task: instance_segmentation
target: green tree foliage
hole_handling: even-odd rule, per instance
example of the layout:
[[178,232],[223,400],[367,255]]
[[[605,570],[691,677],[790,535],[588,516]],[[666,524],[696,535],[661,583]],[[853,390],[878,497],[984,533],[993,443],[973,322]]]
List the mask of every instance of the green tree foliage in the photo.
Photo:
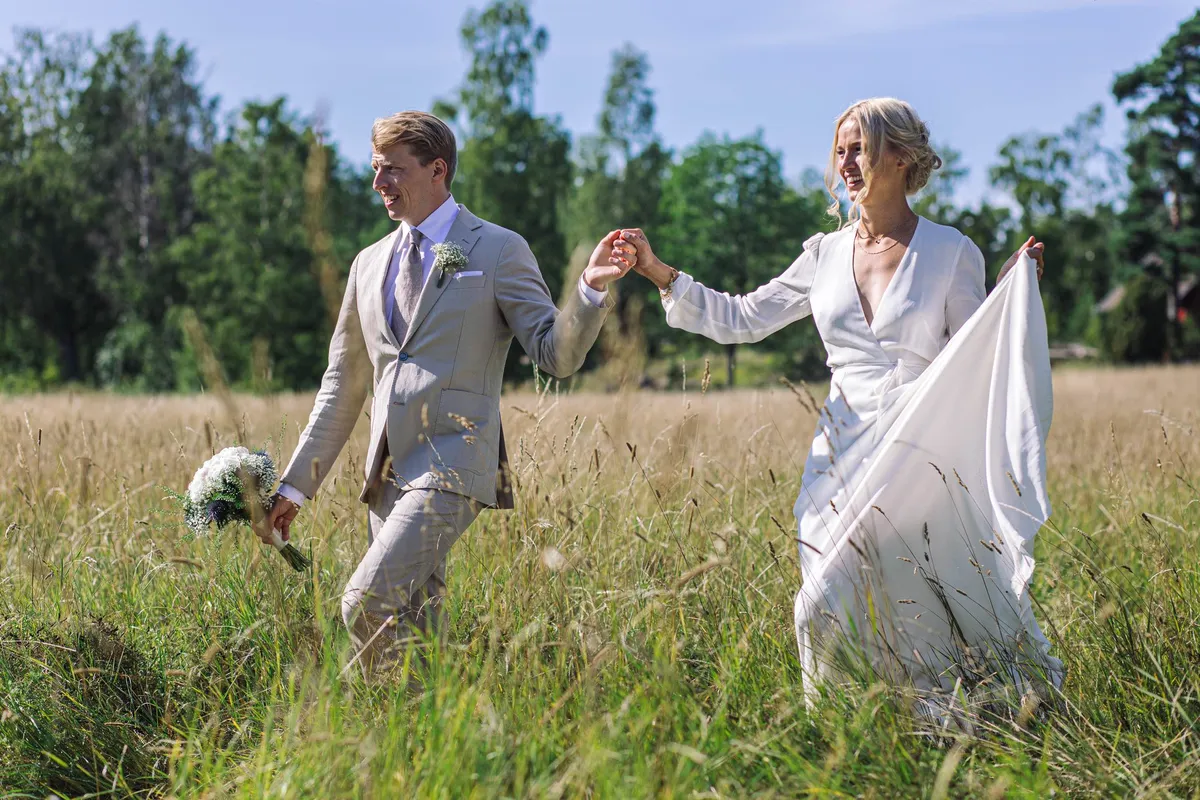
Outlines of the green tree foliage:
[[1006,249],[1010,252],[1032,234],[1046,244],[1049,264],[1040,286],[1051,340],[1079,340],[1088,329],[1093,307],[1108,292],[1118,265],[1115,218],[1118,181],[1115,169],[1117,156],[1099,143],[1104,113],[1097,105],[1083,113],[1061,134],[1032,133],[1008,139],[999,151],[1000,162],[991,169],[993,184],[1008,191],[1019,207],[1019,215]]
[[[1195,13],[1165,44],[1154,58],[1115,78],[1113,96],[1126,107],[1133,131],[1128,144],[1130,193],[1123,218],[1122,245],[1126,260],[1165,284],[1170,308],[1177,308],[1177,294],[1184,276],[1200,274],[1200,233],[1197,229],[1200,195],[1200,12]],[[1183,343],[1183,332],[1176,316],[1168,347],[1180,353]]]
[[934,146],[943,160],[943,166],[933,173],[928,184],[915,197],[912,204],[914,211],[933,221],[954,227],[972,239],[981,250],[993,277],[1011,252],[1010,243],[1012,236],[1013,218],[1008,208],[983,201],[976,207],[962,206],[957,199],[958,190],[969,174],[969,170],[962,162],[961,153],[947,144]]
[[[333,310],[355,252],[394,229],[373,195],[366,166],[349,164],[321,138],[320,120],[301,117],[282,99],[222,110],[200,84],[198,54],[161,34],[149,39],[131,26],[96,42],[86,35],[17,31],[12,50],[0,57],[0,390],[36,388],[71,382],[145,390],[191,389],[201,383],[194,347],[217,354],[228,381],[239,387],[305,389],[322,373]],[[708,133],[676,157],[661,143],[648,55],[627,44],[616,49],[593,133],[573,142],[559,119],[534,113],[535,68],[550,40],[523,0],[496,0],[464,17],[461,33],[470,64],[458,91],[433,109],[455,126],[461,147],[454,195],[481,216],[520,232],[531,244],[553,295],[563,297],[569,254],[616,227],[643,227],[664,259],[719,290],[742,294],[784,271],[809,235],[832,227],[815,170],[790,183],[761,133],[740,140]],[[1030,234],[1046,242],[1049,254],[1042,289],[1051,340],[1096,343],[1115,362],[1200,355],[1200,335],[1173,311],[1181,284],[1200,273],[1197,207],[1200,188],[1200,18],[1188,18],[1151,59],[1116,77],[1112,91],[1132,122],[1122,158],[1101,145],[1101,106],[1088,109],[1062,132],[1026,132],[1005,141],[987,175],[996,192],[972,205],[957,197],[968,171],[957,151],[942,143],[943,166],[913,202],[918,213],[961,230],[982,248],[992,279],[1012,250]],[[617,285],[616,339],[635,351],[617,382],[637,378],[647,359],[694,358],[711,345],[666,327],[654,287],[634,275]],[[824,353],[812,324],[799,324],[755,345],[756,363],[793,378],[822,378]],[[1118,287],[1125,293],[1119,310],[1101,315],[1096,303]],[[508,377],[528,378],[529,369],[513,358]],[[587,362],[593,368],[612,354],[605,344]],[[734,378],[737,351],[729,348],[725,373]]]
[[457,198],[476,214],[519,233],[529,242],[553,295],[560,294],[567,253],[560,217],[571,183],[570,136],[557,118],[538,116],[532,111],[536,61],[545,51],[550,37],[544,28],[536,26],[522,0],[496,0],[481,12],[469,11],[462,28],[462,42],[471,60],[466,79],[452,100],[439,103],[434,112],[455,124],[461,134],[458,173],[453,190]]
[[[230,379],[240,384],[297,388],[313,385],[323,370],[328,327],[314,253],[314,218],[306,212],[306,179],[315,134],[285,112],[283,102],[243,107],[224,141],[215,145],[217,104],[195,81],[196,59],[191,50],[160,35],[150,46],[133,27],[117,32],[99,47],[83,37],[23,31],[0,71],[0,243],[5,265],[0,274],[0,368],[7,386],[35,386],[63,380],[154,390],[196,386],[178,312],[191,304],[209,330]],[[338,294],[349,262],[380,215],[369,191],[369,179],[343,165],[332,148],[320,148],[322,213],[315,220],[331,230],[327,263],[341,269],[324,282]]]
[[[465,80],[452,99],[435,103],[434,112],[456,126],[459,136],[459,164],[453,188],[455,198],[481,217],[522,234],[531,247],[552,296],[562,296],[568,254],[561,217],[571,187],[570,136],[558,118],[535,115],[533,108],[536,62],[549,45],[547,30],[535,25],[524,0],[496,0],[481,11],[468,11],[460,35],[471,62]],[[505,366],[508,378],[529,377],[528,357],[518,358],[519,344]]]
[[100,281],[119,315],[145,321],[158,328],[170,307],[182,297],[180,277],[164,257],[167,247],[190,228],[197,214],[192,177],[209,163],[214,130],[215,100],[206,98],[194,75],[198,68],[193,52],[161,35],[149,47],[135,27],[114,33],[98,51],[86,72],[72,115],[78,143],[87,156],[87,164],[81,175],[88,196],[98,198],[93,236],[100,258]]
[[[656,109],[653,90],[647,85],[650,67],[647,55],[628,44],[612,54],[612,66],[597,123],[598,133],[580,139],[576,161],[576,174],[566,217],[567,242],[573,247],[589,250],[599,238],[616,227],[639,227],[651,232],[659,228],[662,185],[671,164],[671,157],[654,128]],[[624,345],[645,350],[643,332],[648,315],[659,314],[656,290],[645,281],[634,277],[615,286],[617,334]],[[586,364],[595,364],[600,358],[599,349],[593,349]]]
[[[685,152],[663,185],[661,213],[663,222],[661,233],[654,238],[656,251],[665,262],[687,271],[708,287],[733,294],[749,292],[783,272],[801,252],[804,240],[822,229],[824,199],[814,192],[802,196],[783,178],[780,155],[765,145],[761,131],[752,136],[738,140],[706,134]],[[736,346],[726,347],[727,384],[733,385],[736,365]],[[771,337],[767,347],[785,347],[784,338]],[[811,352],[811,347],[795,354],[802,362]],[[662,339],[671,334],[679,342],[678,333],[661,330]]]
[[0,362],[6,372],[23,375],[36,384],[39,378],[73,380],[84,378],[99,343],[115,318],[112,298],[103,291],[98,275],[99,255],[93,227],[105,196],[89,193],[87,153],[75,147],[76,104],[84,81],[85,60],[90,44],[86,38],[67,35],[51,38],[33,30],[18,33],[16,50],[5,62],[0,77],[0,290],[0,312],[2,316]]
[[650,68],[647,55],[628,44],[613,54],[611,71],[598,120],[598,133],[582,139],[569,223],[571,245],[589,245],[614,227],[639,227],[649,229],[657,226],[663,179],[670,164],[670,155],[654,128],[656,109],[653,91],[647,83]]
[[[186,288],[189,302],[209,333],[211,345],[232,381],[246,385],[257,383],[280,387],[311,386],[318,382],[324,369],[331,326],[309,223],[303,209],[305,177],[317,137],[311,126],[288,111],[282,98],[267,104],[248,104],[213,152],[212,165],[196,174],[195,189],[200,218],[188,236],[178,240],[170,253],[175,270]],[[335,306],[340,300],[340,290],[354,254],[343,249],[337,263]],[[341,177],[328,167],[319,178],[333,195],[343,194]],[[361,176],[348,176],[346,182],[361,182]],[[328,227],[332,220],[316,220]]]
[[1168,326],[1166,316],[1167,287],[1163,282],[1144,274],[1135,274],[1125,285],[1125,293],[1120,302],[1104,319],[1100,327],[1101,349],[1105,357],[1113,361],[1128,363],[1159,362],[1167,350],[1168,338]]

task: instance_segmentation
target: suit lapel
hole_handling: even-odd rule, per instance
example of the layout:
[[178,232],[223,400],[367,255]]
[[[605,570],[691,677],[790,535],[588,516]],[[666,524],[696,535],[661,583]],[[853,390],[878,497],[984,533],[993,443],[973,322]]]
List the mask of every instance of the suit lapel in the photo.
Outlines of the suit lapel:
[[377,304],[380,317],[387,340],[399,349],[400,345],[391,326],[388,321],[387,310],[386,278],[401,235],[401,229],[398,225],[396,230],[386,239],[387,245],[380,248],[380,256],[376,260],[376,268],[380,271],[375,279]]
[[[438,287],[438,270],[432,269],[426,279],[413,320],[409,327],[401,349],[406,347],[437,301],[450,285],[452,279],[448,278]],[[468,257],[481,236],[479,231],[483,225],[482,221],[460,204],[458,214],[445,240],[448,243],[452,242],[457,243]]]

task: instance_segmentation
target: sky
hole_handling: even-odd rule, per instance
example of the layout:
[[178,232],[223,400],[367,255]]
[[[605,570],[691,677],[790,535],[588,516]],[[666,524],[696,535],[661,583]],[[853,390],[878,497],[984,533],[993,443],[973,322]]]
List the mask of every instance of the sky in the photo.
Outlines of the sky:
[[[762,129],[767,144],[783,153],[787,176],[797,179],[806,167],[824,168],[836,116],[854,101],[873,96],[895,96],[909,101],[930,126],[934,141],[959,149],[971,171],[958,199],[968,202],[994,196],[985,175],[1001,144],[1014,133],[1059,131],[1097,101],[1106,106],[1106,142],[1119,147],[1126,125],[1110,94],[1114,75],[1150,59],[1196,7],[1185,0],[819,0],[629,0],[531,0],[532,16],[549,31],[549,48],[538,64],[535,112],[559,116],[575,136],[594,132],[613,52],[628,41],[648,54],[658,110],[657,127],[668,146],[682,150],[706,131],[740,137]],[[458,34],[466,10],[484,5],[479,0],[365,1],[265,0],[35,0],[0,0],[0,49],[11,50],[15,27],[91,32],[97,39],[135,22],[147,38],[162,32],[196,50],[203,84],[229,111],[245,100],[287,96],[295,110],[307,114],[322,108],[329,132],[347,158],[364,164],[369,156],[369,131],[373,119],[402,109],[429,109],[459,86],[468,64]]]

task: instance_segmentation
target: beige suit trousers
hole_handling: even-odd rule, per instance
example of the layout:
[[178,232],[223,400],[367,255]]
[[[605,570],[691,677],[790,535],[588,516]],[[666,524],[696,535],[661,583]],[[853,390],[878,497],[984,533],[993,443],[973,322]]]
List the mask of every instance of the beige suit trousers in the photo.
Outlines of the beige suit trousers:
[[423,635],[437,635],[442,623],[442,602],[446,591],[445,576],[447,554],[454,543],[476,518],[481,507],[476,501],[460,494],[428,489],[403,490],[393,481],[385,481],[369,500],[368,523],[369,548],[346,586],[342,600],[342,614],[365,676],[370,680],[378,671],[392,667],[403,657],[403,647]]

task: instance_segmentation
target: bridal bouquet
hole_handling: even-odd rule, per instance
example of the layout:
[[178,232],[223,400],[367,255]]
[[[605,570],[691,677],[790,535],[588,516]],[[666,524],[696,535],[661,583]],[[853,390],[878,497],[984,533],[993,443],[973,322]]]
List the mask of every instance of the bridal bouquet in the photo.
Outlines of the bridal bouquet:
[[[251,525],[264,524],[264,519],[271,506],[277,470],[269,455],[262,451],[251,451],[244,447],[229,447],[220,451],[202,465],[191,481],[185,496],[175,495],[183,504],[185,524],[196,535],[203,535],[214,522],[219,530],[234,521]],[[274,545],[295,570],[300,571],[310,566],[310,561],[292,544],[284,542],[277,531],[272,530]]]

